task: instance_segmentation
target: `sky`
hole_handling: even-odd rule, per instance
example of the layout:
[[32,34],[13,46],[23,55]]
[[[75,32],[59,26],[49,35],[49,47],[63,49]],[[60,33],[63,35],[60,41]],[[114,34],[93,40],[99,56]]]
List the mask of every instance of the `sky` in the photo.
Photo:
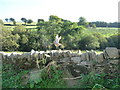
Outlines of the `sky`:
[[88,22],[95,21],[115,22],[118,21],[118,4],[119,0],[0,0],[0,19],[4,20],[6,18],[15,18],[16,21],[20,21],[21,18],[24,17],[28,19],[32,19],[33,21],[37,21],[37,19],[43,19],[47,21],[48,20],[50,15],[55,15],[61,18],[75,22],[77,22],[81,16],[86,18],[86,19]]

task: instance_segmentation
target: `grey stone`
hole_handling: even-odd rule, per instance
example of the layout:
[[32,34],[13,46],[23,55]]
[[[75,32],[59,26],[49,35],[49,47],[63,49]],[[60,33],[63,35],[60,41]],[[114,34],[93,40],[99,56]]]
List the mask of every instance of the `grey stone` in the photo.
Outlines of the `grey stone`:
[[80,55],[81,59],[82,60],[86,60],[86,56],[85,53],[83,53]]
[[104,61],[104,56],[103,55],[105,54],[101,53],[99,54],[97,54],[96,56],[96,60],[99,64],[100,63]]
[[96,57],[97,53],[95,51],[91,50],[91,52],[89,54],[89,60],[96,60]]
[[72,57],[71,60],[72,61],[75,63],[80,63],[81,60],[80,57]]
[[110,59],[119,58],[120,56],[117,48],[113,47],[107,47],[104,52],[104,54],[106,58],[106,59]]

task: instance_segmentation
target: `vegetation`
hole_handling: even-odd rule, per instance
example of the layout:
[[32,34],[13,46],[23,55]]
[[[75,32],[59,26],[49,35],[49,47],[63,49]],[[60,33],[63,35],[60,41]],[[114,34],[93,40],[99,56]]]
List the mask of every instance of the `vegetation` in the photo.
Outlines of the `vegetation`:
[[[28,73],[29,75],[30,71],[31,70],[18,70],[18,69],[16,70],[14,66],[9,64],[3,64],[2,80],[3,88],[65,88],[66,86],[65,87],[65,82],[63,81],[61,77],[62,75],[62,71],[52,66],[50,67],[50,71],[48,72],[45,70],[41,71],[43,72],[34,73],[34,77],[33,75],[32,78],[29,79]],[[34,78],[38,76],[39,74],[40,76],[40,78],[34,79]]]
[[[3,83],[2,87],[5,88],[71,88],[67,84],[63,78],[63,73],[64,73],[61,69],[57,68],[54,66],[50,66],[49,69],[46,69],[41,72],[36,73],[35,72],[29,80],[30,70],[15,69],[15,66],[14,66],[10,64],[5,64],[4,62],[2,69],[3,70],[2,75],[2,85]],[[118,90],[120,87],[120,76],[118,75],[119,76],[114,76],[114,74],[110,76],[106,74],[102,73],[100,74],[96,74],[92,72],[90,72],[90,73],[86,75],[82,74],[80,75],[81,77],[82,78],[78,80],[78,84],[72,88],[88,88],[94,90],[102,89],[106,90],[113,89]],[[35,78],[38,77],[40,78]]]
[[[92,49],[96,50],[98,49],[100,50],[105,48],[106,47],[113,46],[119,48],[118,41],[119,34],[117,33],[117,29],[105,28],[96,28],[96,26],[95,25],[88,22],[85,21],[87,20],[83,17],[79,17],[79,22],[72,22],[68,20],[65,20],[56,16],[52,15],[49,17],[49,21],[45,21],[42,19],[38,19],[36,26],[28,26],[26,25],[28,23],[32,23],[32,21],[31,19],[21,18],[21,19],[25,24],[21,24],[21,25],[16,24],[16,26],[10,26],[9,28],[5,26],[3,26],[3,22],[1,21],[2,33],[0,33],[0,35],[2,39],[3,51],[30,51],[31,49],[38,50],[46,50],[55,49],[55,45],[54,47],[53,42],[54,40],[56,35],[59,34],[61,37],[62,35],[61,43],[63,44],[61,48],[64,49],[68,49],[75,50],[79,49],[84,50],[88,49],[88,50]],[[11,21],[16,21],[12,18],[13,20]],[[15,27],[11,29],[10,27]],[[108,33],[109,32],[111,33]]]
[[[59,48],[63,49],[67,49],[74,50],[80,49],[84,51],[93,49],[98,51],[104,49],[106,48],[104,47],[115,47],[120,48],[119,44],[119,39],[120,35],[117,30],[116,28],[105,28],[107,27],[111,27],[113,24],[116,25],[116,23],[108,23],[110,24],[103,22],[87,22],[85,18],[84,17],[80,17],[78,22],[72,22],[68,20],[65,20],[56,16],[52,15],[51,14],[48,21],[46,21],[42,19],[38,19],[37,23],[33,22],[31,19],[21,18],[22,23],[20,23],[16,22],[14,18],[10,18],[10,19],[6,18],[6,23],[4,23],[1,19],[0,22],[0,29],[3,31],[0,34],[1,41],[0,46],[2,46],[2,51],[6,51],[9,52],[14,51],[18,51],[22,54],[22,51],[30,51],[33,49],[38,51],[41,50],[47,50],[56,49],[53,43],[54,40],[56,35],[59,34],[59,36],[62,36],[60,43],[64,44]],[[42,72],[34,73],[36,74],[32,76],[35,77],[40,75],[39,79],[33,79],[35,80],[30,79],[26,80],[31,71],[31,70],[16,69],[16,67],[10,64],[7,64],[3,63],[2,71],[2,80],[3,88],[69,88],[63,79],[63,76],[62,76],[64,72],[59,68],[53,67],[55,66],[50,66],[49,69],[42,70]],[[79,84],[74,88],[91,88],[92,90],[96,90],[105,88],[109,89],[114,88],[118,89],[119,87],[120,89],[120,80],[119,76],[115,76],[114,78],[108,77],[108,74],[104,74],[104,73],[100,74],[96,74],[92,72],[87,75],[81,74],[81,79],[79,80]]]

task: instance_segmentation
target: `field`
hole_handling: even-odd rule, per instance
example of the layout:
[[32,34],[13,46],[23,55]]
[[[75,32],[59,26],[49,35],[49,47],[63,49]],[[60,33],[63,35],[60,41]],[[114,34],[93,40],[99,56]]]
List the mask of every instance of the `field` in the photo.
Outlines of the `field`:
[[94,29],[92,28],[93,29],[90,28],[86,30],[85,29],[85,33],[89,33],[96,32],[103,34],[104,37],[109,37],[113,35],[118,34],[118,28],[111,28],[105,27],[107,28],[99,27]]

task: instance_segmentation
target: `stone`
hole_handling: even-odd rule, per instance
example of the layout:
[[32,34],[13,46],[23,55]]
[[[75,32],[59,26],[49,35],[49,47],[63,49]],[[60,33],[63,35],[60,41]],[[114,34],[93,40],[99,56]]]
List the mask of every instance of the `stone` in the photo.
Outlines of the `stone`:
[[104,61],[104,56],[103,55],[105,54],[101,53],[99,54],[97,54],[96,57],[96,62],[100,63]]
[[86,59],[88,62],[90,58],[89,57],[89,51],[86,51],[85,56],[86,54]]
[[120,57],[118,49],[114,47],[107,47],[104,52],[104,55],[106,59],[112,59],[119,58]]
[[64,62],[70,62],[70,58],[69,57],[67,58],[63,58],[59,61]]
[[88,74],[89,72],[89,68],[85,67],[87,66],[73,64],[69,64],[68,66],[67,64],[67,68],[70,73],[75,77],[81,76],[79,75],[81,74]]
[[83,61],[79,64],[85,66],[90,65],[90,63],[85,61]]
[[85,60],[89,61],[89,52],[85,52],[87,53],[84,53],[80,55],[81,59],[81,60]]
[[81,60],[80,57],[72,57],[71,60],[72,61],[75,63],[80,63]]
[[81,59],[82,60],[86,60],[86,56],[85,53],[83,53],[80,55]]
[[96,58],[97,53],[95,51],[91,50],[91,52],[89,54],[89,60],[95,60]]

